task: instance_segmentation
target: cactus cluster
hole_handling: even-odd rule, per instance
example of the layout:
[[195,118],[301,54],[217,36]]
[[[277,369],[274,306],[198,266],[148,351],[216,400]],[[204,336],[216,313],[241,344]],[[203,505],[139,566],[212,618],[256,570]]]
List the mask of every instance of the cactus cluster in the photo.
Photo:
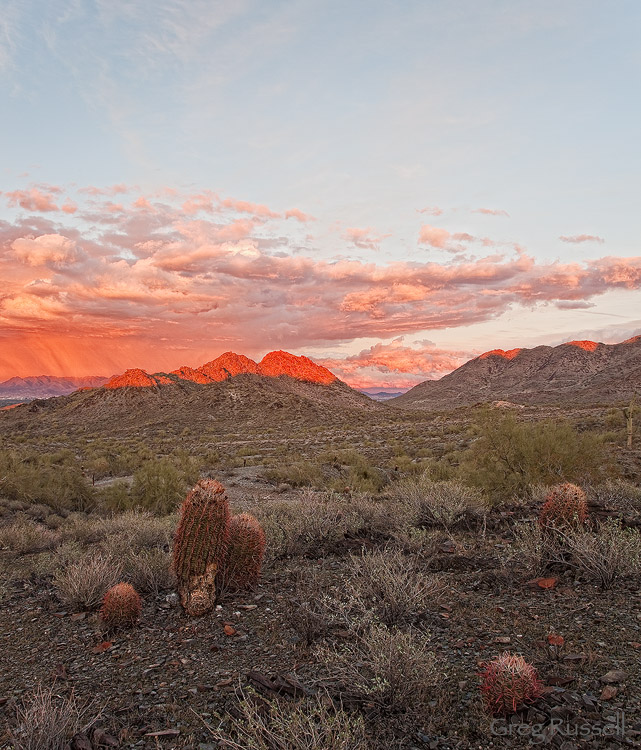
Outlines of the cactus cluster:
[[251,588],[259,578],[265,547],[265,535],[262,528],[256,518],[246,512],[232,518],[230,523],[228,548],[221,574],[221,581],[225,590],[240,590]]
[[539,516],[539,523],[545,527],[553,526],[558,527],[581,527],[587,519],[588,511],[586,496],[582,489],[576,485],[569,483],[565,483],[553,487],[547,496]]
[[139,595],[131,584],[127,583],[118,583],[110,588],[105,594],[100,612],[100,618],[104,624],[110,627],[128,627],[134,625],[140,617],[141,609],[141,600]]
[[217,588],[222,587],[238,590],[252,586],[259,577],[265,543],[264,533],[257,520],[248,514],[231,517],[228,500],[223,486],[216,481],[205,479],[199,481],[183,502],[180,521],[175,537],[173,551],[173,568],[176,575],[181,604],[187,614],[194,616],[203,615],[215,606]]
[[481,692],[486,709],[491,713],[497,715],[506,715],[517,711],[526,704],[531,703],[540,697],[542,693],[542,684],[539,679],[535,668],[520,655],[506,652],[486,664],[481,676]]

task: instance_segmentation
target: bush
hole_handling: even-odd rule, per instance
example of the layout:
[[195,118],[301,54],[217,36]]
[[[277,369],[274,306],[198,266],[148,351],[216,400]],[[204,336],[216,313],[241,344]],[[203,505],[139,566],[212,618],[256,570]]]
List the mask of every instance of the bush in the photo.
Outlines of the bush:
[[479,436],[461,458],[460,475],[467,483],[482,489],[494,500],[509,499],[516,495],[527,494],[530,485],[541,484],[551,485],[563,481],[597,481],[610,471],[610,459],[601,437],[593,433],[578,433],[569,423],[549,420],[537,423],[519,422],[513,414],[488,411],[480,413],[476,429]]
[[195,465],[178,465],[175,459],[167,458],[147,461],[135,474],[132,490],[132,497],[137,507],[151,511],[158,514],[169,514],[177,511],[188,489],[198,479],[198,472]]
[[376,620],[388,626],[417,621],[423,617],[430,606],[439,599],[442,589],[442,582],[435,576],[428,577],[420,572],[413,557],[404,555],[400,550],[385,549],[365,552],[359,557],[353,556],[350,561],[350,569],[345,578],[343,589],[347,598],[346,604],[349,620],[356,622],[360,620],[367,622],[369,613]]
[[343,709],[335,709],[329,698],[316,697],[296,704],[275,701],[269,702],[261,698],[253,699],[251,695],[243,695],[243,700],[239,702],[232,714],[230,731],[226,734],[215,732],[215,738],[221,742],[221,747],[240,750],[368,750],[369,746],[362,717],[349,715]]
[[559,546],[559,538],[553,533],[549,533],[536,522],[529,522],[518,525],[514,531],[514,540],[506,549],[501,556],[502,563],[509,569],[522,572],[527,577],[543,576],[547,571],[550,565],[558,560],[560,555]]
[[338,647],[322,647],[317,650],[317,655],[329,674],[339,682],[347,693],[357,698],[374,700],[384,708],[399,711],[409,709],[424,710],[437,680],[436,659],[429,647],[429,638],[426,634],[417,632],[402,632],[394,628],[389,629],[382,625],[374,624],[366,631],[356,636],[356,642]]
[[322,483],[322,473],[320,467],[310,461],[299,461],[287,465],[271,468],[266,471],[266,478],[271,481],[281,483],[287,483],[293,487],[314,486],[320,486]]
[[54,573],[53,582],[58,596],[62,602],[71,606],[88,610],[98,608],[107,589],[114,585],[120,580],[122,573],[122,565],[111,558],[93,554],[87,554],[77,561],[69,562]]
[[53,549],[61,543],[61,535],[56,531],[50,529],[40,524],[25,520],[17,520],[12,523],[0,529],[0,547],[5,547],[20,555],[40,552]]
[[480,491],[476,488],[464,486],[460,481],[432,481],[428,474],[425,473],[417,477],[405,478],[392,486],[390,494],[407,508],[410,522],[418,527],[443,526],[447,530],[464,522],[471,524],[483,519],[487,512],[487,505]]
[[133,585],[137,591],[156,595],[163,591],[175,588],[176,584],[175,576],[171,568],[171,554],[158,548],[143,550],[139,552],[132,552],[123,559],[123,578]]
[[604,524],[595,532],[572,530],[565,532],[556,531],[563,539],[564,545],[570,554],[572,564],[590,579],[598,582],[605,589],[610,589],[618,579],[629,577],[638,578],[641,574],[641,532],[631,529],[623,529],[619,521],[611,520]]

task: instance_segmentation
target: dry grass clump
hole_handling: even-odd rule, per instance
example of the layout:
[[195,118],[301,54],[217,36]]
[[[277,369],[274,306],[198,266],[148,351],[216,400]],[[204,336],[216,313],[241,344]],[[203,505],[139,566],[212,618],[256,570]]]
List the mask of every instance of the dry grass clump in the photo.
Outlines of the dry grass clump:
[[88,610],[98,608],[107,589],[116,584],[122,578],[122,564],[110,557],[93,554],[86,554],[76,560],[68,562],[54,572],[53,583],[57,594],[61,601],[70,606]]
[[501,562],[504,567],[514,572],[518,572],[528,577],[543,576],[551,564],[559,560],[560,555],[558,535],[545,529],[537,522],[528,522],[517,525],[514,531],[514,541],[500,554]]
[[301,637],[307,647],[327,634],[332,616],[333,604],[336,598],[335,593],[331,592],[332,578],[326,571],[313,568],[299,572],[295,582],[294,593],[288,615],[289,623]]
[[215,733],[221,747],[239,750],[368,750],[369,745],[363,719],[360,715],[352,715],[339,708],[335,708],[329,698],[318,697],[292,704],[275,701],[270,702],[252,695],[243,695],[232,714],[230,731],[225,734]]
[[176,515],[171,516],[157,517],[146,511],[130,510],[106,519],[101,519],[98,523],[98,531],[102,537],[118,540],[131,551],[136,552],[146,549],[157,548],[169,548],[177,523]]
[[425,575],[419,568],[415,557],[404,555],[402,551],[390,548],[365,552],[360,556],[352,556],[350,560],[350,569],[345,577],[343,589],[346,598],[341,604],[337,603],[335,608],[336,612],[342,611],[350,622],[366,622],[371,618],[388,626],[420,621],[440,597],[444,588],[441,581],[436,575]]
[[0,546],[8,549],[20,555],[43,552],[43,551],[55,549],[61,543],[61,535],[56,531],[52,530],[41,524],[24,519],[17,519],[12,523],[0,529]]
[[73,693],[67,698],[54,694],[53,688],[46,689],[39,685],[17,711],[17,725],[12,733],[12,747],[16,750],[63,750],[68,747],[69,740],[96,720],[86,723],[89,706],[80,704]]
[[134,586],[136,590],[142,593],[150,593],[156,595],[165,590],[174,588],[176,584],[175,576],[171,568],[171,554],[159,548],[154,548],[130,553],[123,558],[123,578]]
[[618,479],[608,479],[604,483],[592,488],[589,494],[593,496],[597,502],[604,505],[608,508],[630,514],[636,516],[641,515],[641,487],[624,480]]
[[417,631],[403,632],[395,628],[389,629],[381,624],[373,624],[365,631],[357,635],[354,642],[337,647],[327,646],[317,648],[317,656],[330,676],[339,682],[347,694],[360,699],[374,701],[382,708],[397,711],[409,709],[424,711],[438,678],[435,656],[430,649],[429,635]]
[[458,481],[433,481],[426,472],[416,477],[406,477],[391,487],[391,496],[406,507],[411,525],[420,527],[441,526],[448,530],[463,524],[474,525],[483,520],[487,514],[488,508],[480,490],[465,485]]
[[611,519],[595,532],[576,530],[578,531],[557,532],[561,538],[564,546],[571,556],[571,564],[591,579],[599,583],[603,589],[610,589],[617,580],[624,578],[638,578],[641,574],[641,533],[636,530],[622,528],[621,523]]

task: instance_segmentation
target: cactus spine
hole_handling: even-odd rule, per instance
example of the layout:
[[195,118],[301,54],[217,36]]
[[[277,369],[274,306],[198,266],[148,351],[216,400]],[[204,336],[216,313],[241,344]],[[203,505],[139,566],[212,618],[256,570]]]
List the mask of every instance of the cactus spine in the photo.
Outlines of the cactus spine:
[[534,701],[542,695],[542,684],[539,679],[535,668],[531,665],[520,655],[506,652],[485,665],[482,675],[481,690],[484,703],[487,710],[493,714],[509,714],[515,712],[525,705]]
[[139,595],[136,591],[133,586],[128,583],[118,583],[109,589],[104,596],[102,607],[100,611],[100,618],[108,627],[126,627],[134,625],[140,616],[141,610],[141,600]]
[[230,523],[228,548],[221,574],[221,583],[226,590],[241,590],[250,588],[256,584],[260,574],[265,548],[265,534],[258,520],[253,516],[247,513],[233,516]]
[[199,481],[186,497],[181,508],[181,517],[175,537],[173,549],[173,568],[177,578],[180,601],[187,614],[194,616],[205,614],[214,607],[216,595],[216,576],[220,569],[224,559],[228,543],[230,514],[228,502],[224,487],[216,481],[204,479]]
[[582,489],[576,485],[569,483],[554,486],[547,496],[539,516],[539,523],[545,527],[551,526],[564,527],[578,527],[584,524],[587,518],[588,510],[586,496]]

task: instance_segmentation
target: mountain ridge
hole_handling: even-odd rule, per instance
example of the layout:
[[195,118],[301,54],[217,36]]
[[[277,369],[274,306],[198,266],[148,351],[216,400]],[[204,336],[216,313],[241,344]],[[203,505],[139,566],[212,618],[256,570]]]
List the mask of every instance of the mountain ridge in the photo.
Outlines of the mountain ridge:
[[470,360],[452,372],[437,380],[428,380],[415,386],[404,394],[386,402],[392,406],[423,409],[445,409],[503,400],[526,405],[564,403],[608,403],[625,401],[641,391],[641,336],[636,336],[615,345],[583,340],[566,342],[556,346],[542,346],[507,350],[493,349]]

